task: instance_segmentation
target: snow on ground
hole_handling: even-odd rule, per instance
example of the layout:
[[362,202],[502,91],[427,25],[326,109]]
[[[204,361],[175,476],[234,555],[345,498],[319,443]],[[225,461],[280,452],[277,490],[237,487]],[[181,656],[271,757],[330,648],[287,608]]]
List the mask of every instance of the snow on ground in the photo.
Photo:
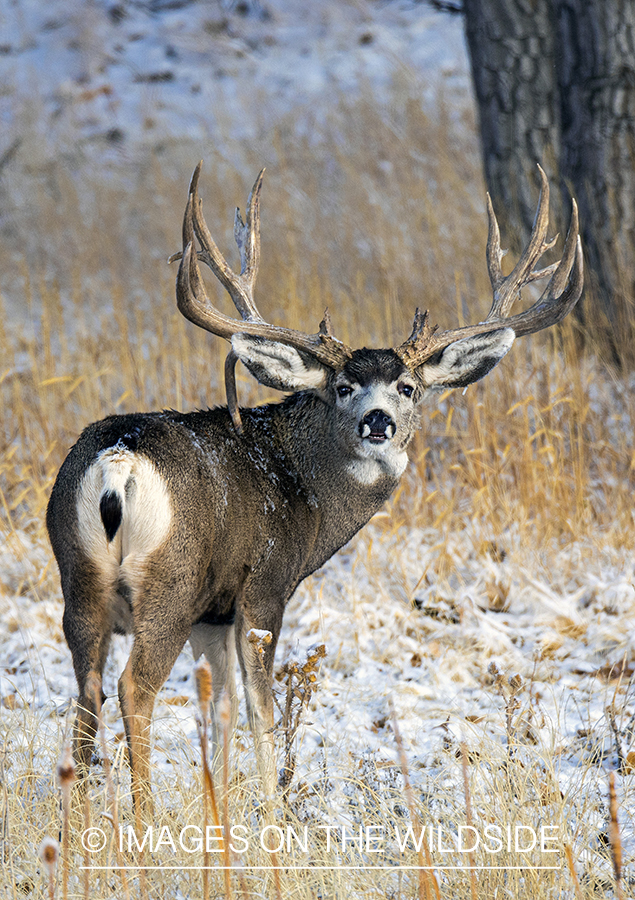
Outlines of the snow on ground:
[[[499,537],[495,550],[484,552],[489,536],[477,522],[466,522],[463,532],[448,535],[431,528],[389,533],[384,513],[368,525],[353,542],[299,588],[287,611],[277,656],[278,668],[292,654],[302,659],[311,646],[324,642],[328,654],[320,669],[317,688],[298,740],[298,777],[314,783],[325,767],[333,778],[368,760],[394,762],[398,755],[390,717],[394,707],[411,767],[416,774],[432,766],[441,750],[464,743],[475,751],[486,743],[502,754],[506,745],[504,702],[495,685],[492,663],[505,678],[520,674],[524,686],[519,695],[524,729],[539,756],[555,761],[555,778],[563,794],[574,788],[593,759],[588,789],[592,794],[617,759],[605,709],[612,706],[622,731],[635,713],[630,681],[635,650],[635,565],[630,551],[598,550],[582,539],[573,546],[543,548],[550,569],[544,571],[512,532]],[[50,550],[17,533],[0,552],[2,660],[0,691],[4,729],[12,749],[18,749],[25,706],[37,713],[40,736],[48,732],[56,746],[60,729],[70,725],[69,700],[76,692],[68,650],[61,629],[62,602],[59,591],[35,601],[23,586],[37,583],[41,571],[50,561]],[[155,712],[154,765],[179,779],[183,761],[197,757],[196,708],[192,653],[187,645],[164,687]],[[116,681],[130,650],[130,638],[115,637],[105,676],[105,720],[110,738],[123,732],[116,696]],[[446,583],[435,583],[423,577],[444,544],[455,568]],[[242,703],[239,733],[253,772],[255,767]],[[633,809],[628,801],[621,812],[625,836],[633,829]],[[576,554],[586,561],[576,566]]]
[[182,141],[212,142],[216,153],[236,155],[242,142],[252,143],[269,134],[276,122],[307,107],[318,118],[326,115],[334,95],[355,92],[362,84],[370,86],[379,98],[397,72],[419,82],[422,94],[431,97],[440,81],[464,93],[469,89],[461,19],[437,14],[423,3],[404,0],[398,2],[265,0],[246,3],[200,2],[193,0],[95,0],[88,2],[21,0],[0,5],[0,120],[3,126],[0,161],[21,144],[25,116],[38,134],[28,165],[34,169],[50,157],[88,155],[101,165],[131,161],[147,151],[160,153],[167,143]]

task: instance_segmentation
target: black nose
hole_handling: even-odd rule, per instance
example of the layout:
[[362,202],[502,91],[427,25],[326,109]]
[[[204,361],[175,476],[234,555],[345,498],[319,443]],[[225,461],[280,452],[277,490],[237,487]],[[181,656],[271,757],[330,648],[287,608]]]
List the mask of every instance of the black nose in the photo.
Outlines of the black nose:
[[382,441],[393,437],[396,429],[396,425],[393,419],[386,413],[379,409],[375,409],[366,414],[360,422],[359,431],[361,437],[376,441]]

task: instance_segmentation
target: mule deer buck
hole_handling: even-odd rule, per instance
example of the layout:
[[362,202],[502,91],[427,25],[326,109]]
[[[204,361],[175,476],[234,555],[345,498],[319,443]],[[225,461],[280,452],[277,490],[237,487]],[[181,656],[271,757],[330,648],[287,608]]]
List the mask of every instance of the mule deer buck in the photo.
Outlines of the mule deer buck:
[[[393,349],[352,349],[334,337],[327,312],[316,334],[308,334],[264,322],[252,295],[259,263],[259,209],[262,172],[249,197],[245,224],[237,211],[234,231],[241,258],[241,274],[233,272],[219,251],[204,220],[198,190],[201,163],[192,177],[183,225],[183,244],[176,286],[178,309],[194,324],[232,342],[226,368],[228,407],[187,413],[168,411],[110,416],[86,428],[61,467],[48,505],[47,526],[60,571],[65,604],[63,624],[79,688],[74,754],[84,773],[89,764],[102,694],[102,675],[112,632],[134,634],[131,655],[119,682],[119,696],[128,738],[135,801],[145,802],[149,782],[150,722],[155,698],[188,638],[197,657],[204,653],[212,667],[214,704],[225,688],[231,697],[233,723],[237,714],[235,663],[240,665],[261,780],[268,796],[276,786],[271,685],[275,651],[285,607],[299,583],[325,563],[369,521],[396,488],[407,463],[407,446],[417,427],[423,398],[433,389],[463,387],[485,376],[509,351],[515,338],[553,326],[573,308],[583,289],[583,266],[575,201],[561,261],[536,272],[537,261],[556,241],[547,241],[549,188],[545,173],[531,239],[510,275],[502,277],[499,228],[488,197],[489,233],[486,253],[494,301],[484,322],[442,332],[430,326],[427,313],[416,312],[411,335]],[[238,411],[233,370],[238,359],[261,384],[291,394],[281,402]],[[198,262],[208,265],[229,293],[241,318],[231,318],[215,308],[205,292]],[[523,313],[507,315],[523,286],[545,275],[551,277],[541,298]],[[267,630],[273,636],[262,657],[248,636],[251,629]],[[217,749],[220,737],[214,723],[211,743]]]

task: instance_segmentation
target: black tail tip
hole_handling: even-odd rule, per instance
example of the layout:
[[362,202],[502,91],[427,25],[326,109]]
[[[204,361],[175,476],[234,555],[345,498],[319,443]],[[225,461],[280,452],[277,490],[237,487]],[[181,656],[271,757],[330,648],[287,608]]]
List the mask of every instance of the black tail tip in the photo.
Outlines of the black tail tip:
[[113,540],[121,524],[122,518],[122,505],[120,497],[116,492],[111,491],[107,491],[101,496],[100,503],[100,514],[109,544]]

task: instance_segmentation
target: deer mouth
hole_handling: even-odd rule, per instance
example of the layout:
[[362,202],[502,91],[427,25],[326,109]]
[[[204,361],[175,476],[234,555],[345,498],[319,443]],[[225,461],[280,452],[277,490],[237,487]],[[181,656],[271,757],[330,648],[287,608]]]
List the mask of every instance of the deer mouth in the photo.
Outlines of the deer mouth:
[[368,433],[362,435],[363,439],[367,440],[371,443],[378,444],[385,442],[389,439],[387,434],[384,432],[374,432],[368,431]]

